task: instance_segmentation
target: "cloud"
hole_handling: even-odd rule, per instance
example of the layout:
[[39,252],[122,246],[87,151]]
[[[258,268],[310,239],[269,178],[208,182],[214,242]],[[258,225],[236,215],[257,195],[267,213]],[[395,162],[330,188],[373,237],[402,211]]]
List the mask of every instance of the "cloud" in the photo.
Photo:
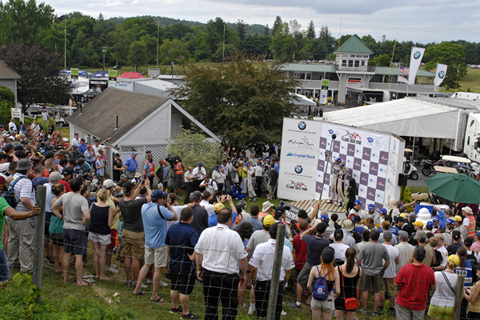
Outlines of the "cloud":
[[277,15],[287,22],[296,19],[305,29],[312,19],[318,32],[322,25],[327,25],[335,37],[340,36],[340,20],[341,22],[341,34],[372,35],[377,41],[384,35],[389,39],[394,39],[424,43],[463,39],[474,42],[480,42],[480,21],[479,0],[438,0],[434,2],[430,0],[405,0],[401,1],[369,0],[365,1],[351,0],[324,1],[308,0],[294,2],[290,0],[237,0],[233,2],[229,0],[136,0],[132,1],[116,0],[108,0],[101,2],[90,0],[83,0],[80,6],[77,1],[67,0],[46,0],[46,3],[51,5],[59,15],[75,11],[79,11],[95,17],[101,12],[105,18],[116,17],[129,17],[143,15],[161,16],[203,22],[219,17],[228,22],[235,22],[240,19],[250,24],[272,25]]

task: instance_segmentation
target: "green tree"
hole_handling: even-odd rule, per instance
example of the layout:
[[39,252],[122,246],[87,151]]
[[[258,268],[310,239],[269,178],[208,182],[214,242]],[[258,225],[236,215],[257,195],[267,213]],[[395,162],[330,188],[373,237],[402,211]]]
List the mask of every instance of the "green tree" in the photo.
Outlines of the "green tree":
[[279,29],[280,28],[283,26],[283,22],[280,16],[277,16],[272,27],[271,34],[273,37]]
[[159,48],[160,54],[160,59],[162,62],[162,64],[169,64],[173,61],[176,64],[182,64],[189,59],[189,52],[187,49],[187,45],[179,40],[175,40],[171,41],[167,38]]
[[427,70],[436,70],[436,63],[447,64],[447,74],[442,84],[451,88],[458,88],[458,80],[461,80],[467,74],[467,70],[465,52],[461,45],[449,42],[443,42],[439,44],[430,46],[426,49],[425,58],[429,62],[425,65]]
[[18,100],[22,105],[24,113],[32,103],[39,103],[66,104],[71,90],[71,84],[66,78],[59,76],[59,71],[63,64],[62,56],[52,53],[36,46],[29,47],[23,44],[12,45],[7,48],[0,51],[0,59],[2,59],[21,76],[17,89]]
[[295,60],[295,54],[297,51],[297,43],[294,37],[290,32],[288,23],[283,23],[277,30],[272,37],[271,41],[270,50],[272,51],[274,59],[278,60],[282,62]]
[[241,41],[243,42],[245,39],[246,35],[246,31],[245,29],[246,25],[245,21],[239,19],[237,22],[237,32]]
[[181,133],[174,135],[173,139],[168,141],[168,145],[167,149],[168,153],[177,155],[181,158],[185,167],[192,166],[190,167],[195,167],[198,162],[201,162],[207,171],[207,172],[211,172],[215,166],[217,161],[222,159],[222,151],[221,146],[219,143],[208,141],[204,133],[195,128],[191,130],[183,128],[182,129]]
[[147,46],[145,42],[143,41],[138,40],[131,43],[129,47],[128,60],[130,65],[134,66],[135,71],[139,70],[138,69],[138,66],[144,65],[146,63],[147,59]]
[[54,19],[53,9],[51,6],[44,3],[37,5],[35,0],[30,0],[26,2],[23,0],[10,0],[6,3],[0,2],[0,45],[7,45],[13,43],[23,43],[27,45],[32,45],[37,44],[40,39],[39,36],[43,29],[49,29]]
[[9,89],[7,87],[1,86],[0,87],[0,123],[4,123],[4,124],[9,122],[11,117],[11,108],[14,107],[15,97],[14,93]]
[[283,117],[289,114],[293,107],[290,102],[290,94],[294,89],[296,84],[295,80],[285,78],[281,72],[281,66],[277,62],[273,66],[261,58],[247,60],[244,56],[236,55],[229,64],[223,64],[212,67],[189,64],[186,71],[186,83],[185,87],[172,90],[175,95],[187,97],[187,100],[183,101],[184,107],[196,118],[223,139],[223,144],[230,144],[240,149],[245,146],[263,143],[280,142]]
[[307,30],[306,37],[312,40],[316,38],[316,34],[314,25],[313,20],[311,20]]
[[372,65],[377,66],[390,66],[391,61],[391,57],[387,54],[383,54],[373,59],[372,64]]
[[326,49],[328,54],[332,53],[336,47],[336,41],[334,37],[331,34],[327,26],[322,26],[319,35],[319,39],[323,41],[324,46]]

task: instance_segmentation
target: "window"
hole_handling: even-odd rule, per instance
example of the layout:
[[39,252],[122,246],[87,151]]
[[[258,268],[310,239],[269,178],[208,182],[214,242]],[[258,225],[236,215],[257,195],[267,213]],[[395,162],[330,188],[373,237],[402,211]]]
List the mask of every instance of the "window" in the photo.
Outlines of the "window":
[[306,73],[306,78],[307,80],[311,80],[312,78],[312,73]]
[[348,63],[348,67],[353,67],[353,60],[349,60]]
[[347,65],[347,60],[342,60],[342,67],[346,67]]
[[359,67],[359,60],[355,60],[355,67]]
[[365,61],[363,60],[362,59],[361,64],[362,67],[365,66]]
[[294,73],[294,78],[297,79],[305,79],[305,73]]

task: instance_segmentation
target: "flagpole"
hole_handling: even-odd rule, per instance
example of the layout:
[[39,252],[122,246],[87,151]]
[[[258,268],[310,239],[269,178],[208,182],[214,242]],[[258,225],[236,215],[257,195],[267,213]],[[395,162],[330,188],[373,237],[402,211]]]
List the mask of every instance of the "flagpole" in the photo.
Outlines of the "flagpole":
[[[391,61],[389,71],[388,84],[387,89],[389,92],[390,87],[390,83],[391,75],[392,68],[394,55],[396,44],[396,40],[395,38],[394,46],[393,48]],[[397,81],[398,83],[398,78]]]

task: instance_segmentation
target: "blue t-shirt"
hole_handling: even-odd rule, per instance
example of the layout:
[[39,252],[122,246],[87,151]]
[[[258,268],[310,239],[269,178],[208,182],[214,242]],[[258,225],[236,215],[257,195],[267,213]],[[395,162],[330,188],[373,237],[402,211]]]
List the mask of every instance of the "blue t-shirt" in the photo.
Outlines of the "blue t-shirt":
[[[145,245],[149,248],[156,248],[165,246],[165,241],[167,229],[166,219],[171,219],[174,217],[174,213],[170,211],[166,208],[164,206],[160,206],[156,203],[147,203],[142,206],[141,211],[143,222],[145,234]],[[159,207],[162,214],[163,214],[164,218],[161,217],[158,211]]]
[[[214,211],[208,218],[208,223],[209,227],[212,227],[217,225],[218,223],[218,219]],[[230,228],[232,228],[232,227],[235,222],[237,217],[237,213],[235,212],[231,213],[233,214],[232,225],[231,223]]]
[[437,213],[437,217],[438,217],[440,222],[446,224],[447,219],[444,211],[439,209]]
[[79,153],[83,155],[84,153],[87,149],[87,145],[85,144],[80,144],[79,143],[78,148]]
[[125,161],[124,165],[127,166],[127,171],[133,172],[137,170],[138,166],[138,162],[137,160],[130,157],[130,158]]
[[165,244],[170,246],[169,251],[170,258],[169,263],[169,271],[173,273],[188,274],[195,272],[195,262],[190,260],[188,254],[192,255],[194,251],[194,248],[198,241],[199,237],[198,233],[189,223],[180,222],[171,226],[167,233]]
[[233,230],[237,230],[239,225],[245,223],[250,223],[255,231],[264,229],[261,221],[254,217],[250,217],[252,218],[245,219],[243,220],[233,228]]

